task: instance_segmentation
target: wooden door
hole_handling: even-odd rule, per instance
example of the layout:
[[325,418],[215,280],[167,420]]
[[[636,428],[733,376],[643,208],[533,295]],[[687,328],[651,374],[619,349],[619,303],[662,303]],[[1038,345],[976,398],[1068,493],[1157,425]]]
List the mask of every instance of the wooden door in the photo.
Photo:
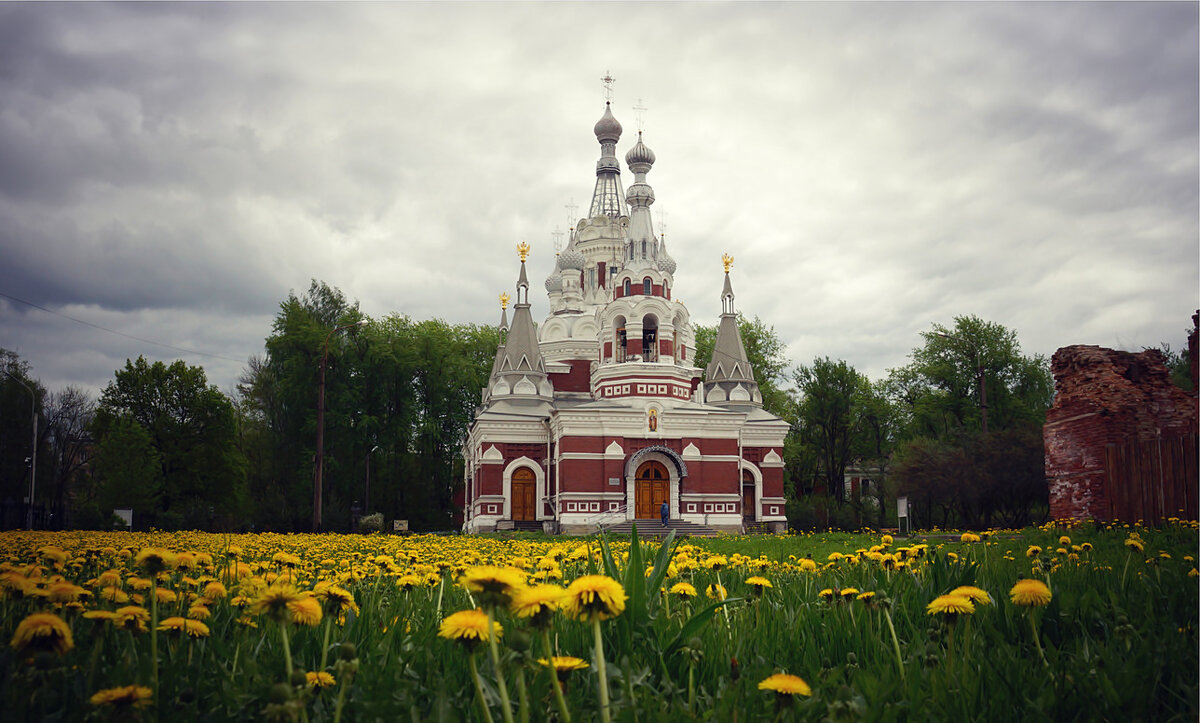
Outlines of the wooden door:
[[530,468],[522,467],[514,472],[511,485],[512,505],[512,520],[517,521],[531,521],[536,520],[536,484],[534,472]]
[[662,501],[669,501],[669,487],[670,477],[665,467],[657,461],[649,461],[639,467],[635,481],[635,517],[639,519],[657,519],[660,515],[660,509]]

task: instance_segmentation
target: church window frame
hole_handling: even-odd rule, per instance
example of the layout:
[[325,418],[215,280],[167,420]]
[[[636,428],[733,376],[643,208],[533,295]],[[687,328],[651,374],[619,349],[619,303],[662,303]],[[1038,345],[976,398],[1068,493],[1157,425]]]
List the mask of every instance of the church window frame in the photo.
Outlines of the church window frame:
[[643,289],[642,293],[645,295],[652,295],[652,281],[650,277],[645,277],[643,280]]

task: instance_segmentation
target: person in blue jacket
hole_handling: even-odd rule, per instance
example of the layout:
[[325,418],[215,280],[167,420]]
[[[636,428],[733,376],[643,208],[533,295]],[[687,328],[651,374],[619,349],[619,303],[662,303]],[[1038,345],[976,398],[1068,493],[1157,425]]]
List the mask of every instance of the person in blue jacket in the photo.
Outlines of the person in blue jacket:
[[667,526],[669,522],[669,506],[668,501],[664,500],[661,505],[660,509],[662,525]]

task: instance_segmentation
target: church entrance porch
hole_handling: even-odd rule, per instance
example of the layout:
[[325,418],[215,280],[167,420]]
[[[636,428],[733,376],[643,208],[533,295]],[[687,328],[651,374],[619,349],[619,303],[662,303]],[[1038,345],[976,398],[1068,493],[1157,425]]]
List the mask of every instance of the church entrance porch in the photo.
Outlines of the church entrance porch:
[[635,480],[635,519],[659,519],[661,504],[665,501],[669,502],[669,488],[670,476],[665,466],[657,461],[647,461],[638,468]]

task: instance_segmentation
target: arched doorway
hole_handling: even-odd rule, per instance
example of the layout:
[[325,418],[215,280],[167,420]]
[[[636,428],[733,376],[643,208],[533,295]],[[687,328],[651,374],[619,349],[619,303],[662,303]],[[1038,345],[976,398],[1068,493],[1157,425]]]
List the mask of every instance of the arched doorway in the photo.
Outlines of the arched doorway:
[[750,471],[743,469],[742,474],[742,495],[743,499],[742,510],[743,517],[745,521],[754,521],[757,517],[757,505],[755,479]]
[[659,517],[659,513],[662,502],[669,501],[670,488],[670,476],[665,466],[660,462],[652,460],[644,463],[638,467],[635,482],[635,518],[640,519],[655,519]]
[[522,467],[513,471],[511,482],[511,499],[512,521],[531,521],[536,520],[536,480],[534,471],[527,467]]

